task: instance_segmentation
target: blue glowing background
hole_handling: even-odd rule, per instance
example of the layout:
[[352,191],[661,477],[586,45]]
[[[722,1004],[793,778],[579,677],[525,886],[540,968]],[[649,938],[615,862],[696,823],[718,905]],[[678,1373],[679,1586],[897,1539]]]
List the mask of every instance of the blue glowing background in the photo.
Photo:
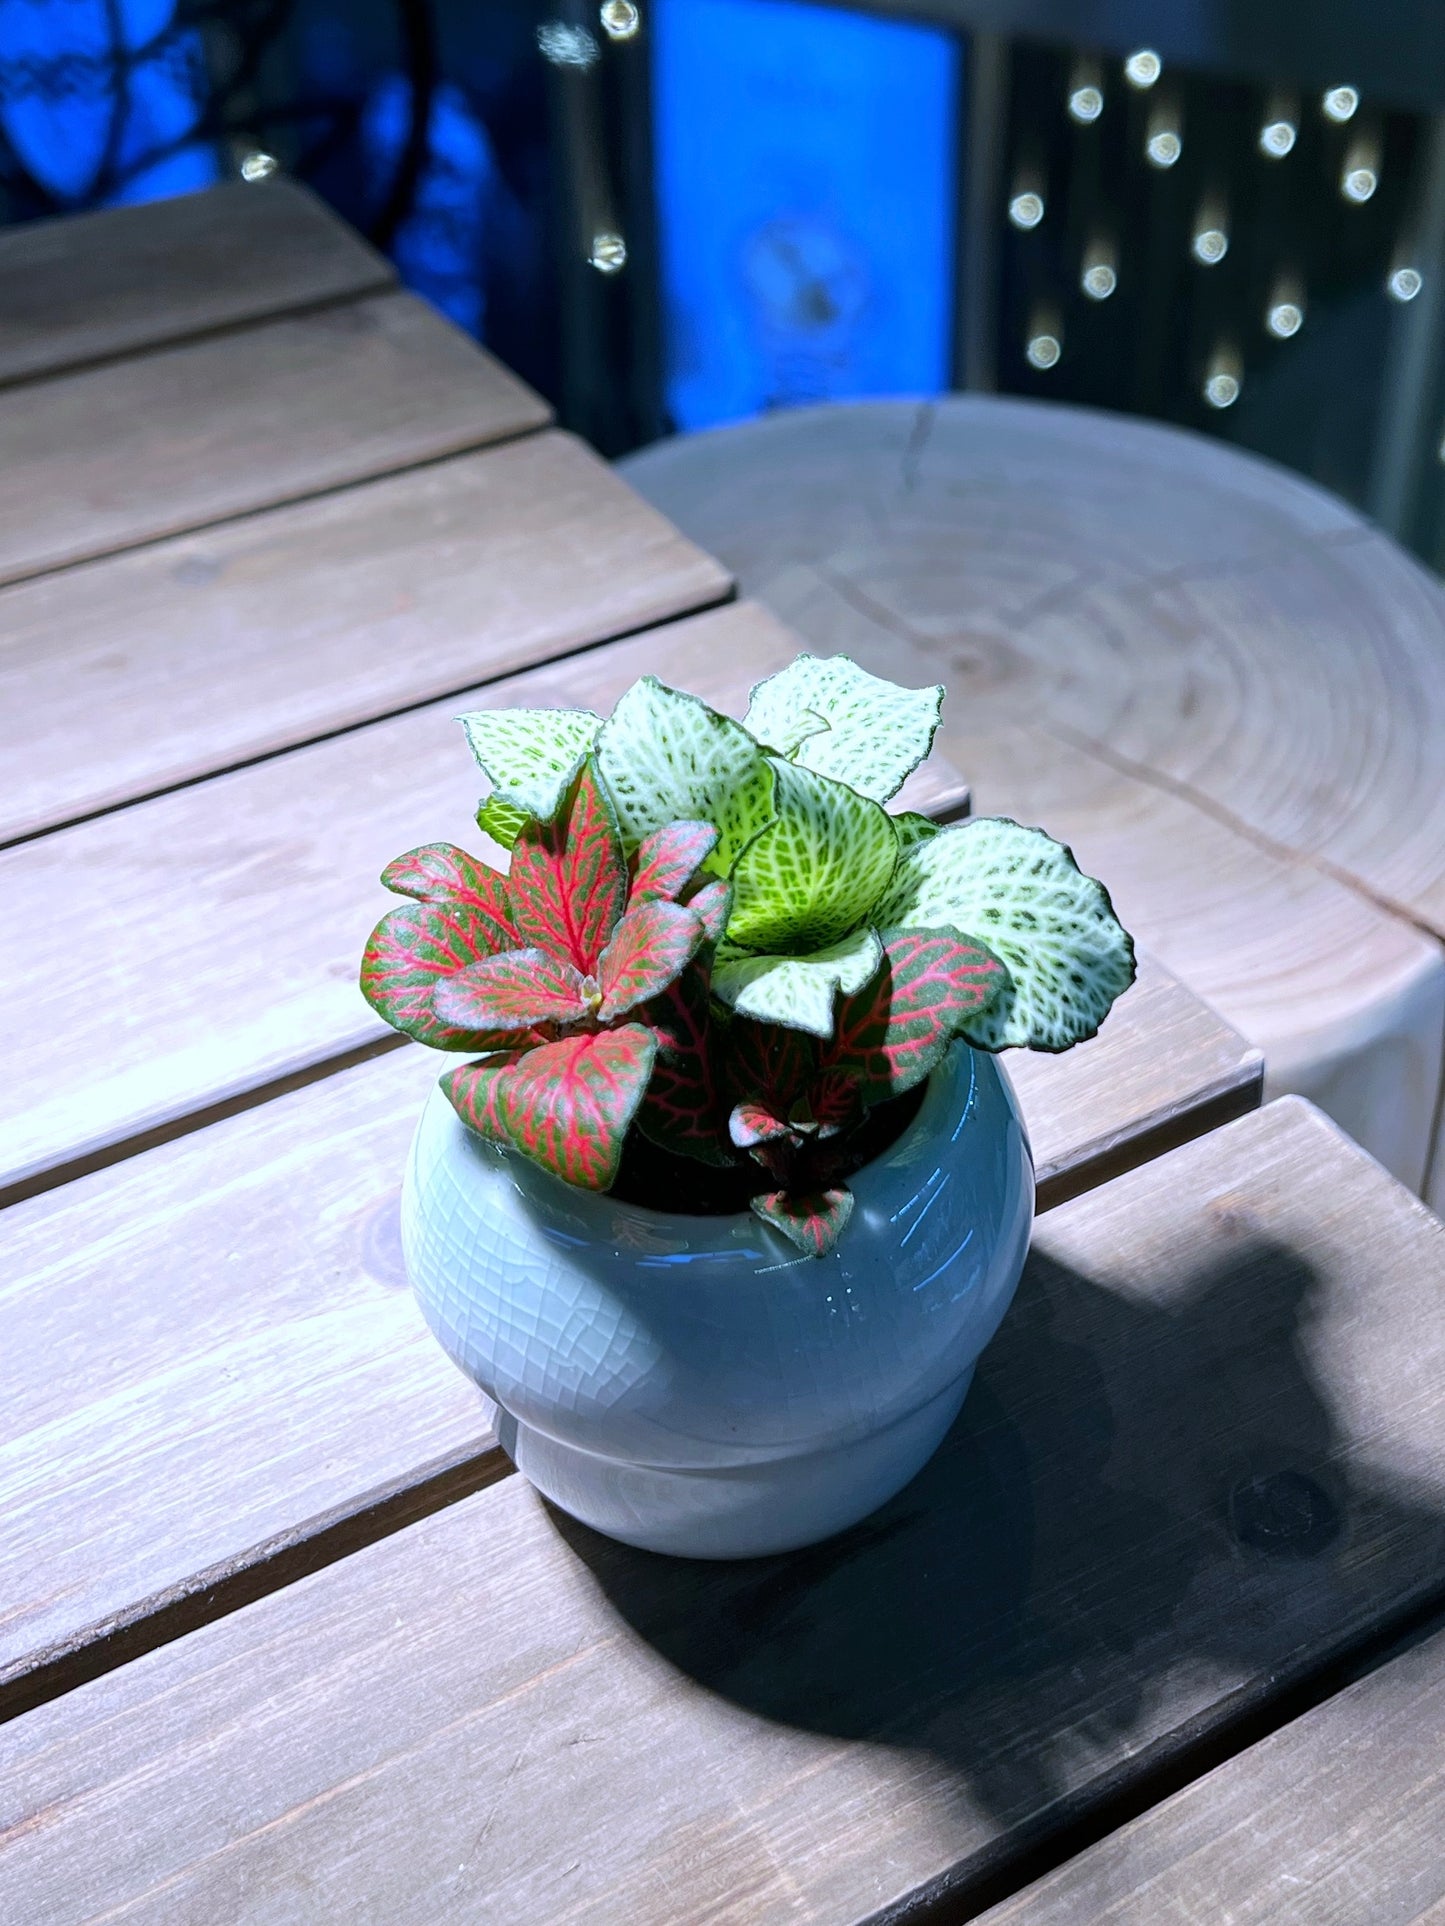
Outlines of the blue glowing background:
[[937,392],[949,378],[958,47],[939,31],[784,0],[654,0],[653,23],[655,137],[669,409],[678,429],[695,429],[781,406],[845,396]]

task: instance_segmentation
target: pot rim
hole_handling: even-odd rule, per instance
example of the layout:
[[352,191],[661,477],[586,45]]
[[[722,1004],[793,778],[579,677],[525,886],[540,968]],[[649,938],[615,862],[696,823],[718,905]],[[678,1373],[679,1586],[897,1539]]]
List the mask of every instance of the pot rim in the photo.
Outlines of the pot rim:
[[[510,1148],[482,1137],[457,1117],[456,1121],[473,1153],[508,1173],[533,1203],[543,1206],[553,1202],[559,1213],[592,1215],[596,1235],[608,1235],[621,1218],[655,1230],[678,1219],[718,1227],[752,1225],[758,1221],[750,1210],[724,1213],[692,1212],[675,1207],[658,1207],[615,1198],[611,1193],[574,1186]],[[956,1091],[967,1061],[969,1086],[949,1136],[957,1137],[973,1112],[981,1060],[1010,1088],[1007,1072],[995,1053],[979,1050],[962,1038],[955,1038],[945,1056],[928,1075],[924,1097],[915,1115],[891,1143],[847,1178],[859,1206],[866,1206],[886,1167],[915,1155],[922,1141],[941,1132],[940,1112],[956,1106]],[[456,1116],[438,1083],[432,1096]],[[1033,1155],[1024,1132],[1025,1148]]]

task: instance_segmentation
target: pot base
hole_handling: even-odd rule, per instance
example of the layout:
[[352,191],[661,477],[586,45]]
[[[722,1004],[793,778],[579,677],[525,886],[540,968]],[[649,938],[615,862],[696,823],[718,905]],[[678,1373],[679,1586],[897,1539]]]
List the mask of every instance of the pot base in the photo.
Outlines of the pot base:
[[925,1405],[880,1432],[825,1451],[709,1470],[660,1468],[608,1459],[566,1444],[519,1422],[503,1409],[498,1411],[498,1434],[513,1463],[545,1497],[579,1521],[622,1542],[651,1551],[708,1560],[763,1556],[795,1550],[829,1537],[860,1521],[902,1489],[933,1455],[960,1410],[973,1377],[973,1368]]

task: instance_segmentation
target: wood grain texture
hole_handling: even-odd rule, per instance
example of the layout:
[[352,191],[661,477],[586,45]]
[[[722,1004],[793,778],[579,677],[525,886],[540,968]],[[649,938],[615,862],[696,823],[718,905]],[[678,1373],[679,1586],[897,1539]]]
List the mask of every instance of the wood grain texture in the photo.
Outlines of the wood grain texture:
[[177,341],[194,334],[379,290],[395,282],[392,266],[304,187],[274,178],[261,184],[228,183],[207,191],[139,205],[18,225],[0,234],[0,384]]
[[[389,858],[426,840],[471,841],[478,778],[452,718],[464,706],[589,706],[603,713],[638,675],[653,671],[741,714],[752,682],[792,657],[789,632],[744,604],[658,628],[1,852],[0,893],[10,913],[0,927],[0,979],[10,987],[14,1013],[0,1044],[0,1189],[53,1182],[73,1164],[388,1034],[354,987],[362,944],[389,900],[374,881]],[[1147,1025],[1131,1047],[1124,1003],[1119,1020],[1122,1055],[1106,1048],[1121,1127],[1212,1102],[1223,1056],[1235,1055],[1239,1090],[1251,1088],[1258,1069],[1223,1028],[1193,1017],[1177,1051],[1159,1052]],[[947,805],[960,786],[950,773],[933,799]]]
[[0,1730],[0,1907],[41,1926],[99,1916],[178,1923],[339,1916],[379,1921],[804,1922],[896,1918],[924,1897],[966,1909],[970,1892],[1034,1843],[1438,1593],[1445,1551],[1445,1231],[1305,1105],[1286,1100],[1061,1208],[1041,1223],[1020,1298],[986,1357],[960,1423],[926,1473],[866,1525],[808,1554],[728,1565],[670,1561],[614,1546],[548,1512],[515,1477],[15,1721]]
[[385,293],[0,391],[0,582],[22,577],[532,430],[548,420],[547,405],[435,311],[407,294]]
[[[442,1472],[448,1498],[505,1466],[477,1401],[425,1331],[405,1286],[395,1213],[407,1145],[426,1090],[449,1060],[411,1045],[16,1206],[4,1214],[8,1282],[0,1302],[0,1719],[96,1674],[322,1562],[428,1507]],[[1258,1083],[1239,1039],[1147,963],[1143,979],[1096,1042],[1065,1059],[1011,1060],[1039,1165],[1041,1208],[1151,1154],[1171,1128],[1197,1132],[1222,1111],[1257,1101]]]
[[1041,820],[1107,880],[1130,925],[1166,965],[1265,1053],[1271,1090],[1297,1090],[1320,1102],[1406,1182],[1421,1186],[1441,1080],[1445,971],[1445,593],[1423,570],[1344,506],[1296,477],[1216,443],[1151,424],[995,397],[809,409],[655,446],[623,464],[627,477],[816,648],[844,649],[878,672],[947,680],[944,745],[973,786],[975,810]]
[[0,1714],[118,1659],[137,1634],[157,1644],[173,1621],[201,1622],[247,1573],[263,1590],[294,1574],[295,1554],[365,1513],[361,1536],[378,1536],[444,1469],[479,1479],[502,1468],[483,1398],[451,1365],[424,1326],[406,1282],[396,1211],[414,1121],[441,1063],[419,1046],[398,1051],[7,1212],[5,1282],[0,1302]]
[[1188,1926],[1204,1918],[1252,1926],[1442,1926],[1445,1907],[1445,1634],[1423,1642],[1220,1768],[1018,1896],[981,1916],[982,1926]]
[[0,841],[22,836],[446,693],[723,597],[731,580],[571,436],[549,431],[0,589],[0,760],[8,775],[0,801]]

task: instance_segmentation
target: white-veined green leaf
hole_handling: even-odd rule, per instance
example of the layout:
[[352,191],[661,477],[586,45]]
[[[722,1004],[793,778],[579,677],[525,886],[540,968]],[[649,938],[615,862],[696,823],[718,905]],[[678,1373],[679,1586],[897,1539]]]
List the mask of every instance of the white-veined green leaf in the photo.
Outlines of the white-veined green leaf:
[[754,739],[742,726],[691,695],[676,691],[647,675],[624,694],[597,739],[597,763],[618,815],[626,854],[630,857],[647,834],[676,820],[707,821],[719,829],[719,840],[705,867],[727,877],[740,852],[773,816],[773,773]]
[[733,870],[734,898],[729,937],[755,951],[809,953],[836,942],[869,918],[872,906],[888,885],[898,859],[898,836],[892,820],[882,807],[848,786],[793,764],[774,760],[776,818],[747,845]]
[[873,676],[842,655],[823,659],[804,653],[786,668],[754,687],[745,725],[759,741],[802,766],[845,783],[878,802],[886,801],[930,752],[945,689],[940,685],[914,691]]
[[1133,942],[1117,921],[1104,886],[1080,873],[1069,850],[1040,831],[1005,819],[978,819],[941,832],[907,850],[873,919],[883,927],[951,928],[983,944],[1004,962],[1010,977],[987,1010],[962,1028],[969,1041],[992,1051],[1016,1045],[1057,1052],[1094,1034],[1119,994],[1134,980]]
[[901,851],[906,851],[918,843],[927,840],[941,833],[941,825],[921,813],[909,811],[890,813],[898,836]]
[[494,793],[481,802],[476,813],[476,821],[479,829],[505,850],[511,850],[526,823],[532,819],[529,812],[516,806]]
[[865,927],[830,947],[805,957],[751,955],[728,947],[720,950],[712,978],[712,990],[721,1002],[743,1015],[778,1023],[825,1038],[832,1036],[837,993],[850,995],[862,989],[882,964],[882,945],[874,929]]
[[584,710],[542,709],[499,709],[474,711],[459,717],[475,758],[492,783],[494,797],[544,821],[550,821],[602,727],[601,719]]

